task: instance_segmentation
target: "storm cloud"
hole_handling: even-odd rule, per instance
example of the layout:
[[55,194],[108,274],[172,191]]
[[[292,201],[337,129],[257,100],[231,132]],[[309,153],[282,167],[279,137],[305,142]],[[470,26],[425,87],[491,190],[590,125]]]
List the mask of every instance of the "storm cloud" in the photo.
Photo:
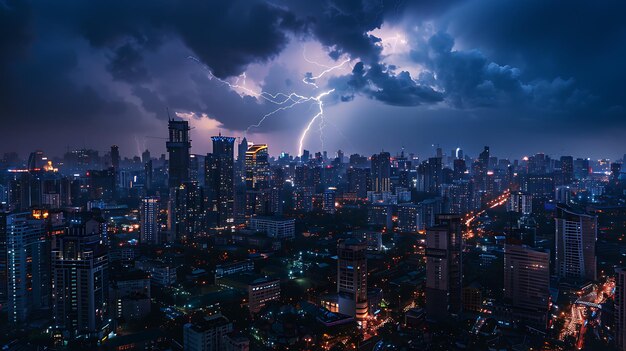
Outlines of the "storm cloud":
[[[530,120],[540,125],[577,121],[566,126],[573,133],[585,132],[581,122],[594,115],[598,135],[604,130],[626,130],[625,90],[626,70],[620,60],[626,56],[626,23],[620,17],[626,10],[623,2],[609,1],[598,4],[581,1],[547,3],[543,1],[503,2],[495,0],[401,1],[358,0],[288,1],[237,0],[233,1],[115,0],[62,0],[53,2],[18,0],[2,0],[0,10],[0,120],[12,130],[0,143],[1,150],[26,152],[38,147],[54,153],[83,144],[86,139],[102,150],[114,142],[135,152],[138,144],[163,148],[156,140],[136,142],[146,135],[163,135],[167,110],[212,118],[217,126],[241,134],[277,106],[227,85],[245,72],[250,87],[276,92],[294,91],[309,97],[334,88],[326,109],[350,116],[349,110],[362,111],[363,99],[380,104],[377,115],[358,117],[368,119],[358,134],[373,133],[379,114],[405,107],[407,116],[466,116],[480,120],[482,116],[506,115],[511,126]],[[294,129],[300,131],[315,105],[307,104],[276,114],[251,132],[276,138],[277,148],[289,147]],[[384,31],[390,28],[406,37],[408,49],[401,53],[386,53]],[[295,51],[304,43],[315,43],[321,48],[309,54],[327,61],[326,66],[307,62]],[[351,64],[316,81],[320,89],[313,89],[310,78],[320,71],[349,58]],[[196,56],[211,74],[188,58]]]

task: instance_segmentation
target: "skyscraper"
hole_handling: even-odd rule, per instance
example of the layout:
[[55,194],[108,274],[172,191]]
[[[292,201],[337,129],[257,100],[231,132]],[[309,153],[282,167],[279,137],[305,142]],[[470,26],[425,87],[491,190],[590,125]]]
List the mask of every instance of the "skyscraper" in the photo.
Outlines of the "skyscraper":
[[348,185],[348,189],[350,193],[354,193],[358,199],[363,199],[367,198],[368,185],[370,176],[370,170],[365,168],[351,167],[347,171]]
[[175,235],[176,239],[186,241],[192,239],[194,235],[198,235],[203,233],[204,215],[204,198],[203,189],[194,182],[186,182],[170,190],[170,222],[169,226]]
[[6,308],[9,323],[19,324],[27,322],[32,313],[36,310],[49,307],[50,291],[50,251],[49,242],[46,237],[43,220],[37,220],[32,217],[31,212],[24,212],[20,213],[0,213],[0,299]]
[[268,146],[265,144],[255,144],[250,146],[246,152],[245,165],[245,173],[246,187],[249,189],[261,189],[269,187],[269,182],[271,174],[270,172],[269,161]]
[[549,251],[534,249],[525,245],[506,243],[505,247],[504,260],[504,296],[512,305],[515,318],[532,324],[540,329],[546,327],[550,293],[550,274],[549,267],[550,255]]
[[372,188],[373,191],[378,193],[383,192],[387,192],[391,191],[391,182],[390,184],[391,169],[390,154],[387,152],[380,152],[382,153],[371,155],[371,166]]
[[189,137],[189,126],[188,121],[169,120],[168,126],[169,132],[169,139],[166,143],[166,147],[169,154],[169,158],[168,162],[169,166],[169,172],[168,187],[175,187],[188,180],[189,180],[190,154],[191,143]]
[[441,214],[437,216],[438,224],[426,230],[426,315],[429,320],[438,321],[444,320],[452,314],[457,314],[461,312],[462,280],[462,247],[461,216],[453,214]]
[[159,199],[155,197],[146,197],[141,200],[140,211],[140,242],[146,244],[160,244],[160,238],[159,227],[157,221],[159,210]]
[[597,216],[585,213],[583,210],[577,209],[564,204],[558,204],[556,211],[555,263],[556,269],[556,273],[561,279],[582,280],[596,280],[596,257],[595,248],[597,236]]
[[334,214],[336,211],[336,188],[332,187],[330,187],[324,191],[323,200],[323,211],[329,214]]
[[205,185],[209,189],[208,194],[210,201],[210,210],[215,212],[217,216],[216,220],[218,226],[224,227],[229,223],[234,223],[234,144],[235,138],[222,136],[221,135],[212,137],[213,147],[213,153],[206,156],[205,161]]
[[367,260],[365,255],[367,247],[366,243],[355,239],[347,239],[339,242],[338,247],[337,291],[339,295],[339,312],[348,315],[353,316],[359,320],[363,320],[367,318],[368,313],[367,292]]
[[101,339],[109,332],[108,297],[108,250],[102,239],[99,222],[93,218],[85,221],[75,220],[67,227],[64,234],[55,236],[53,242],[52,255],[53,307],[54,327],[67,332],[73,337],[80,337]]
[[487,188],[487,173],[489,165],[490,152],[490,148],[487,146],[485,146],[483,151],[479,155],[478,161],[475,165],[475,172],[474,176],[476,180],[476,190],[481,191],[485,191]]
[[115,170],[119,170],[120,163],[120,159],[119,148],[117,145],[112,145],[110,150],[111,160],[111,165]]
[[430,193],[435,194],[439,194],[441,190],[441,185],[443,180],[442,171],[442,159],[438,157],[430,158],[429,157],[428,162],[424,163],[424,190]]
[[615,337],[617,349],[621,351],[626,351],[626,268],[616,268],[615,271],[616,275],[615,280],[615,294],[614,298],[615,304]]
[[36,150],[38,151],[31,152],[29,156],[28,163],[28,170],[32,172],[42,170],[42,169],[44,165],[44,160],[43,151],[40,150]]
[[143,164],[144,164],[151,160],[151,154],[149,150],[147,149],[142,153],[141,160]]
[[560,160],[561,164],[561,171],[563,184],[568,185],[566,184],[571,184],[574,178],[574,164],[573,157],[571,156],[561,156]]

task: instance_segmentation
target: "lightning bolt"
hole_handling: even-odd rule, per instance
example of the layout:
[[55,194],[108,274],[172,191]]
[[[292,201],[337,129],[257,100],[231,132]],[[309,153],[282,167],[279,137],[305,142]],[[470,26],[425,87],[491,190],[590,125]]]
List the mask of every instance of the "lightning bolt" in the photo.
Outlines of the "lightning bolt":
[[[210,69],[197,58],[190,55],[188,58],[200,65],[208,73],[209,79],[214,79],[236,91],[242,91],[249,95],[262,99],[279,107],[262,116],[256,124],[251,125],[246,129],[246,133],[251,129],[260,127],[267,118],[279,112],[287,110],[301,104],[309,102],[318,107],[318,113],[311,118],[304,129],[301,133],[298,146],[298,155],[302,155],[303,144],[309,131],[314,123],[319,119],[320,121],[320,139],[323,147],[323,136],[324,119],[323,98],[335,91],[335,88],[321,93],[316,96],[307,96],[299,94],[295,92],[285,93],[281,92],[273,94],[265,91],[258,92],[246,87],[246,77],[245,73],[237,77],[234,83],[228,81],[215,76]],[[315,82],[316,80],[333,71],[342,67],[351,60],[346,59],[335,66],[325,66],[327,68],[315,76],[309,74],[302,80],[305,84],[313,86],[317,89],[319,88]],[[307,60],[303,50],[303,55],[306,61],[322,66],[323,65]],[[243,84],[238,83],[243,80]]]
[[305,128],[302,132],[299,140],[298,155],[302,155],[303,148],[303,144],[309,130],[316,120],[321,117],[323,118],[324,111],[323,108],[323,102],[322,98],[330,94],[336,90],[331,88],[331,90],[324,92],[320,94],[313,99],[317,102],[319,110],[317,114],[313,116]]
[[313,76],[309,74],[305,76],[302,80],[303,83],[314,86],[317,90],[319,88],[315,82],[317,81],[315,80],[322,78],[324,75],[329,73],[335,70],[343,67],[346,63],[350,62],[350,59],[345,59],[345,60],[340,63],[340,64],[333,66],[331,66],[324,70],[316,76]]

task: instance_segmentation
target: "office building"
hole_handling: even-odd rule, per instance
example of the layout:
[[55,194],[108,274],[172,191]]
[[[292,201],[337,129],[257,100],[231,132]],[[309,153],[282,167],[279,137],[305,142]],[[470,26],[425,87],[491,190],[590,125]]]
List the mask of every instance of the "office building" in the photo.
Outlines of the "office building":
[[596,257],[595,248],[597,236],[597,216],[589,214],[580,209],[576,209],[564,204],[557,205],[555,220],[556,224],[555,251],[555,264],[556,274],[562,279],[580,281],[589,280],[593,281],[596,280]]
[[226,346],[226,338],[227,334],[233,331],[233,325],[228,319],[220,314],[217,314],[207,317],[203,321],[194,324],[190,323],[184,325],[183,330],[183,346],[185,351],[215,351],[224,350]]
[[269,165],[269,161],[268,146],[265,144],[254,144],[247,149],[245,156],[245,180],[247,189],[263,189],[269,187],[269,184],[271,173]]
[[424,185],[423,186],[424,191],[434,194],[439,195],[441,191],[441,187],[443,182],[442,165],[442,159],[438,157],[430,158],[422,164]]
[[291,219],[275,217],[254,216],[250,218],[250,229],[256,231],[266,233],[268,237],[279,239],[293,239],[295,236],[295,219]]
[[195,236],[204,234],[204,200],[203,189],[194,182],[185,182],[176,187],[170,189],[170,213],[169,225],[178,240],[187,241],[191,239]]
[[504,298],[511,304],[514,318],[530,324],[541,330],[545,329],[547,325],[547,317],[550,300],[550,272],[549,268],[550,256],[549,251],[534,249],[525,245],[506,243],[504,257]]
[[168,120],[169,137],[166,146],[169,156],[168,163],[169,169],[168,188],[176,187],[185,182],[190,180],[190,155],[191,143],[189,137],[189,126],[188,121]]
[[620,351],[626,351],[626,269],[622,268],[615,268],[615,294],[614,296],[615,310],[614,320],[615,324],[615,338],[617,349]]
[[532,213],[532,197],[530,194],[522,192],[511,192],[507,201],[506,206],[507,211],[511,212],[515,212],[519,213],[523,215],[528,215]]
[[567,185],[572,183],[574,179],[574,161],[572,156],[561,156],[560,160],[561,166],[562,184]]
[[148,315],[151,310],[151,291],[150,276],[147,272],[136,270],[117,275],[111,279],[110,300],[110,307],[113,318],[122,319],[127,321],[134,320],[140,320]]
[[221,264],[216,265],[215,272],[215,279],[218,279],[227,276],[239,273],[246,272],[252,272],[254,269],[254,261],[248,259],[246,260],[233,262]]
[[352,167],[347,170],[348,186],[348,192],[355,194],[357,199],[363,199],[367,198],[368,185],[370,180],[370,170],[366,168],[360,168]]
[[367,291],[367,260],[365,255],[367,248],[367,244],[359,240],[351,239],[339,241],[338,249],[337,291],[339,296],[339,312],[354,317],[358,320],[365,320],[368,314]]
[[110,150],[111,164],[111,168],[112,166],[115,170],[119,170],[120,164],[120,158],[119,147],[116,145],[112,145]]
[[371,168],[372,190],[377,193],[386,192],[391,191],[391,183],[390,179],[391,175],[391,165],[390,154],[387,152],[380,152],[382,153],[371,155]]
[[329,214],[334,214],[336,211],[336,188],[332,187],[325,190],[323,196],[323,211]]
[[426,315],[429,320],[442,321],[453,315],[457,315],[461,312],[462,304],[462,245],[461,216],[452,214],[439,214],[437,218],[438,224],[427,229],[426,234]]
[[437,216],[443,212],[443,198],[434,198],[432,199],[424,200],[417,205],[418,212],[417,225],[417,230],[420,231],[426,230],[429,227],[435,226],[437,222]]
[[555,190],[555,201],[556,203],[569,204],[571,200],[572,194],[572,190],[569,185],[560,185],[562,186],[557,186]]
[[156,245],[160,243],[160,233],[158,221],[159,209],[159,199],[155,197],[146,197],[141,200],[140,209],[140,243]]
[[208,189],[207,194],[209,201],[209,210],[215,213],[216,217],[216,224],[220,227],[225,227],[234,223],[234,155],[234,144],[235,138],[222,136],[211,137],[213,145],[213,153],[206,156],[205,161],[205,184]]
[[418,230],[419,209],[417,205],[411,204],[402,204],[397,206],[398,216],[397,227],[399,231],[404,232],[417,232]]
[[248,284],[248,308],[251,313],[257,313],[263,309],[270,302],[279,300],[281,291],[280,288],[280,280],[276,278],[261,277],[252,281]]
[[108,261],[108,249],[102,240],[97,221],[93,220],[81,221],[75,218],[66,229],[65,233],[54,237],[52,251],[53,310],[54,328],[67,332],[70,336],[102,340],[109,333],[108,294],[109,290]]
[[2,212],[0,216],[0,299],[7,313],[9,324],[21,324],[26,323],[35,311],[49,308],[50,290],[50,252],[49,241],[46,236],[44,225],[44,221],[33,218],[30,212],[12,213]]
[[313,211],[313,188],[304,186],[302,187],[297,187],[293,192],[294,208],[296,211],[309,212]]

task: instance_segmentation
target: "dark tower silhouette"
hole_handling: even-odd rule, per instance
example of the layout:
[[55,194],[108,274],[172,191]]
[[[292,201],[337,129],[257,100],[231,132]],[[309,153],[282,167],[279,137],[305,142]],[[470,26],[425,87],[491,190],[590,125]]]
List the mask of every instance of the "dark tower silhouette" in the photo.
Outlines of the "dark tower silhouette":
[[182,183],[189,180],[189,163],[191,143],[189,137],[189,126],[188,121],[182,121],[170,120],[168,124],[169,132],[169,139],[166,143],[166,147],[169,154],[169,174],[168,187],[174,187],[178,186]]

